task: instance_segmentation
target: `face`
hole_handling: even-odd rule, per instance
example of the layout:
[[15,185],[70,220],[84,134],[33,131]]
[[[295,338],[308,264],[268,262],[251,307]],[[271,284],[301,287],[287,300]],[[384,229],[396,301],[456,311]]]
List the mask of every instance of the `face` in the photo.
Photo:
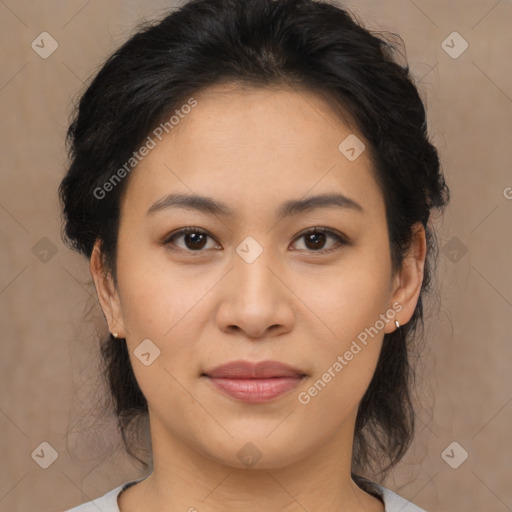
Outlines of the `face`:
[[[239,451],[245,446],[262,454],[258,468],[280,467],[324,450],[332,443],[351,442],[357,407],[374,373],[384,333],[394,331],[396,319],[405,324],[413,313],[421,283],[423,252],[400,274],[392,275],[384,199],[372,173],[372,166],[367,150],[351,161],[337,147],[351,133],[364,142],[362,135],[345,125],[322,98],[306,90],[274,89],[241,89],[220,85],[194,96],[198,104],[158,141],[131,174],[121,204],[117,268],[118,288],[102,285],[96,251],[90,265],[110,330],[126,338],[135,375],[149,406],[154,450],[166,443],[183,446],[193,452],[234,467],[244,467]],[[221,392],[204,373],[222,364],[236,360],[281,362],[301,370],[305,377],[295,381],[294,387],[271,399],[250,402]],[[170,194],[208,197],[225,208],[214,211],[164,200]],[[316,202],[303,203],[317,196],[331,196],[331,201]],[[292,201],[298,202],[295,208],[282,209]]]

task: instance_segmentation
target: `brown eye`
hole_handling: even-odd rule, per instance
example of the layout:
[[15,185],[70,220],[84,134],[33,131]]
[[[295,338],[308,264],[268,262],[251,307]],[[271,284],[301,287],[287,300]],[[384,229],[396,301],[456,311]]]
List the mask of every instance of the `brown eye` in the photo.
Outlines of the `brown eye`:
[[[187,227],[175,233],[164,241],[164,245],[174,245],[178,247],[178,250],[183,250],[193,252],[205,252],[201,251],[206,247],[208,238],[211,238],[209,234],[199,228]],[[174,240],[183,239],[183,244],[181,247],[176,244]]]
[[[348,241],[341,235],[331,230],[324,228],[313,228],[301,234],[296,240],[304,239],[305,249],[299,249],[308,252],[327,253],[339,249],[340,246],[347,245]],[[164,245],[169,246],[174,250],[199,253],[206,252],[209,238],[215,240],[208,233],[201,229],[193,227],[188,227],[175,232],[164,241]],[[334,240],[330,247],[324,248],[329,239]],[[220,248],[214,243],[210,249]],[[181,239],[183,240],[181,244],[175,242]]]
[[325,244],[327,238],[325,233],[321,232],[315,232],[304,235],[305,239],[305,245],[310,249],[316,250],[322,248]]
[[[345,238],[333,231],[323,228],[315,228],[302,233],[297,239],[304,239],[307,252],[316,252],[327,253],[337,249],[341,246],[348,243]],[[326,242],[330,238],[336,241],[333,247],[324,249]]]

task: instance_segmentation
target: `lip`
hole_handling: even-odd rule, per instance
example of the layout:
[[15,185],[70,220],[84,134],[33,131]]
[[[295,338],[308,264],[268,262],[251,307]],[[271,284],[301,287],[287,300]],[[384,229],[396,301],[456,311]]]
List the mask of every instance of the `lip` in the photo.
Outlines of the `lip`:
[[214,378],[245,379],[265,379],[279,377],[301,377],[307,375],[303,371],[286,364],[275,361],[269,361],[253,362],[241,360],[235,361],[223,364],[211,370],[204,372],[205,375]]
[[202,374],[216,389],[233,398],[250,403],[260,403],[272,400],[287,393],[297,386],[306,375],[303,371],[288,365],[275,361],[252,362],[239,360],[221,365]]

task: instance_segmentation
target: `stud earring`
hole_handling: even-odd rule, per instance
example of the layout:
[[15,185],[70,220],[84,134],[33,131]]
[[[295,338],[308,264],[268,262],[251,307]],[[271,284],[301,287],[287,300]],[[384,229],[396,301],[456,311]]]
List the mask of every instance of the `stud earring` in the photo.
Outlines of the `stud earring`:
[[114,333],[111,333],[113,337],[117,339],[118,337],[118,333],[116,332],[112,332]]
[[395,320],[395,324],[398,330],[400,328],[400,324],[399,324],[398,320]]

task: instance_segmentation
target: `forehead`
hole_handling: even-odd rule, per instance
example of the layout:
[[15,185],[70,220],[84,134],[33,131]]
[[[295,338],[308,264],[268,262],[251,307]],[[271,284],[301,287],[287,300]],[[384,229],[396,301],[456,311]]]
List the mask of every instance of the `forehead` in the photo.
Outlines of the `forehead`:
[[315,93],[302,86],[284,86],[272,85],[259,87],[236,84],[224,84],[208,88],[195,96],[198,103],[193,112],[182,121],[174,132],[179,139],[179,133],[185,130],[207,136],[214,145],[216,141],[237,144],[251,143],[252,138],[257,138],[260,143],[264,141],[270,145],[269,149],[289,145],[303,145],[310,141],[318,148],[322,146],[329,147],[339,136],[339,131],[350,133],[354,131],[349,125],[348,117],[333,100],[331,96]]
[[326,98],[303,88],[277,87],[254,88],[228,84],[210,88],[192,96],[197,104],[181,116],[170,132],[155,140],[155,145],[132,172],[126,199],[136,199],[147,207],[166,193],[193,193],[217,197],[222,202],[242,205],[248,202],[262,206],[267,202],[285,196],[289,199],[302,197],[310,191],[317,193],[327,193],[336,190],[350,197],[378,201],[380,192],[373,178],[372,166],[368,152],[364,151],[352,162],[340,150],[340,144],[350,136],[356,135],[361,142],[364,138],[346,123],[338,114],[337,108]]

